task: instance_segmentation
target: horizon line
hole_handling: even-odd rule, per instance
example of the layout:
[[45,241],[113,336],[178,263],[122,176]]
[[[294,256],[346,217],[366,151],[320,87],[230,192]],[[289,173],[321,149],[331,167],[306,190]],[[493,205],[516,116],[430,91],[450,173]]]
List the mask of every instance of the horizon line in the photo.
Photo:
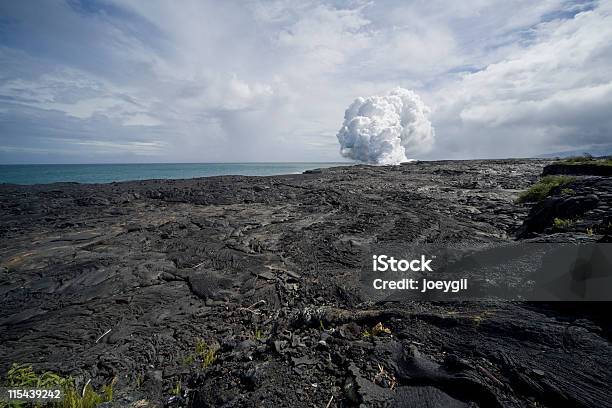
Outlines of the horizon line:
[[319,164],[342,163],[356,163],[356,161],[263,161],[259,162],[253,161],[246,161],[244,162],[121,162],[99,163],[101,162],[93,163],[0,163],[0,166],[38,165],[138,165],[161,164],[307,164],[314,163]]

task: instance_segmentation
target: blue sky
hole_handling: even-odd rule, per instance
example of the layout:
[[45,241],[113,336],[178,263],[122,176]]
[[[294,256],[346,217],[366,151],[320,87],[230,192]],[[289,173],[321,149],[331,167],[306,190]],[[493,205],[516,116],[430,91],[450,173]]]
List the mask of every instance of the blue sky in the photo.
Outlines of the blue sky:
[[132,0],[44,1],[1,1],[0,6],[0,163],[212,162],[227,161],[340,161],[337,135],[346,109],[356,97],[379,94],[399,86],[415,91],[431,109],[430,119],[435,129],[435,143],[430,151],[415,158],[519,157],[569,150],[610,150],[612,143],[612,9],[611,1],[589,2],[507,0],[437,1],[180,1]]

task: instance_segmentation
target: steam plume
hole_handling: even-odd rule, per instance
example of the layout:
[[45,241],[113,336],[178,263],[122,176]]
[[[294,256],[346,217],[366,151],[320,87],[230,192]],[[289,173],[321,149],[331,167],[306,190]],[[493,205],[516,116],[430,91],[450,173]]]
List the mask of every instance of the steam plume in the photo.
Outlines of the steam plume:
[[384,95],[357,98],[346,110],[343,124],[337,135],[341,148],[342,156],[369,163],[382,165],[395,164],[409,160],[408,156],[429,151],[433,147],[434,137],[434,130],[428,116],[430,109],[426,106],[418,95],[412,91],[398,87]]

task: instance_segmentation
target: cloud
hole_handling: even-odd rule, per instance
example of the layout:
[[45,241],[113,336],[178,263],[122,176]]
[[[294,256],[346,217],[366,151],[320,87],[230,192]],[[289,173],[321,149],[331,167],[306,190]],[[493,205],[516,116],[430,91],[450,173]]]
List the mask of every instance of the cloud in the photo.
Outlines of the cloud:
[[34,79],[25,79],[19,78],[7,80],[0,85],[0,95],[11,100],[12,104],[36,108],[42,110],[62,112],[67,116],[84,120],[89,119],[96,115],[102,115],[128,125],[138,124],[147,126],[154,126],[161,125],[161,121],[148,115],[151,108],[149,101],[139,100],[127,90],[122,90],[91,75],[72,69],[64,69],[43,74]]
[[357,160],[375,164],[397,164],[408,160],[407,155],[418,153],[428,152],[432,148],[434,141],[434,130],[428,118],[429,109],[414,92],[402,88],[398,88],[380,96],[361,97],[356,99],[345,112],[344,122],[337,136],[341,149],[341,154],[346,157]]
[[582,148],[586,150],[612,144],[612,121],[608,113],[612,110],[612,73],[609,69],[612,64],[612,8],[609,3],[603,3],[594,9],[580,12],[571,18],[542,22],[531,29],[532,40],[525,46],[510,53],[501,61],[491,64],[481,71],[464,75],[456,84],[439,90],[436,96],[440,102],[434,120],[439,123],[440,132],[454,139],[460,134],[466,143],[463,149],[455,143],[447,148],[463,155],[467,149],[480,151],[482,155],[529,155]]
[[[0,162],[76,160],[80,153],[83,161],[141,161],[161,158],[165,161],[340,161],[335,136],[347,105],[360,95],[379,95],[398,86],[414,90],[433,111],[429,117],[436,129],[436,148],[407,151],[407,157],[425,158],[526,155],[605,144],[611,128],[607,112],[610,106],[610,2],[547,0],[539,2],[524,0],[494,0],[405,2],[393,0],[335,2],[284,0],[236,2],[185,0],[178,5],[162,0],[72,0],[64,2],[0,2],[0,148]],[[140,149],[141,143],[153,143],[154,149]],[[75,139],[91,144],[74,144]]]

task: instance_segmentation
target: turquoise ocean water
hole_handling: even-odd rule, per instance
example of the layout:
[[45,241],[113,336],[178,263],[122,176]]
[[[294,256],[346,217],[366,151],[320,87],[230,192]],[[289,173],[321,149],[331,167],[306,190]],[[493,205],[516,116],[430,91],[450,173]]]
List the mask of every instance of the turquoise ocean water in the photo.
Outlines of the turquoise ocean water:
[[305,170],[343,165],[347,165],[351,163],[299,163],[210,163],[188,164],[64,164],[42,165],[0,165],[0,183],[31,184],[37,184],[59,182],[104,183],[119,181],[154,179],[182,179],[221,175],[237,175],[260,176],[301,173]]

